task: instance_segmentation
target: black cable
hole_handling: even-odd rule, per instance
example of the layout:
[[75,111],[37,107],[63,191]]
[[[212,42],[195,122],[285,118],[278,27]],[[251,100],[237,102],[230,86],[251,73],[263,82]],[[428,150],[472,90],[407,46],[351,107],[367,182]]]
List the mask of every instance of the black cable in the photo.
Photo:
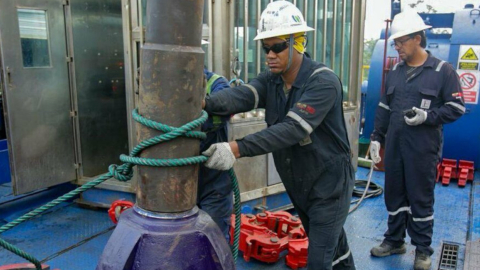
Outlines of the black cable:
[[[373,182],[370,182],[369,187],[366,193],[366,198],[377,196],[381,195],[383,192],[383,188],[379,185]],[[356,197],[361,197],[363,194],[366,186],[368,182],[367,180],[356,180],[352,195]]]
[[[370,168],[367,180],[356,180],[354,184],[354,188],[352,194],[354,196],[361,198],[356,200],[351,201],[351,204],[356,203],[354,206],[349,209],[349,214],[357,210],[360,205],[364,199],[379,195],[383,193],[383,188],[376,184],[370,181],[373,175],[374,167],[374,162],[368,159],[364,159],[359,157],[358,160],[364,162],[370,163]],[[358,187],[364,187],[361,189]]]

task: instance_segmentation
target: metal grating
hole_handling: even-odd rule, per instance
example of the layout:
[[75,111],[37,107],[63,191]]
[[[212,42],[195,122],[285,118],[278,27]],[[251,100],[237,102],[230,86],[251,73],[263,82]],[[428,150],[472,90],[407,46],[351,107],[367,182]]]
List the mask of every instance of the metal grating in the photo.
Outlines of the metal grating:
[[456,270],[457,268],[457,264],[459,248],[459,245],[455,244],[453,244],[443,243],[442,248],[441,256],[439,265],[438,270]]

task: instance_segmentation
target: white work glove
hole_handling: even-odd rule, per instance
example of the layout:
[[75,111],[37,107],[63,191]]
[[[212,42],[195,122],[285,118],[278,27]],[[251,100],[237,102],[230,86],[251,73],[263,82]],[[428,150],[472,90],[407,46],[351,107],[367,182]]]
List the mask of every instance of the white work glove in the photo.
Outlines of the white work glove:
[[380,152],[381,145],[380,144],[378,141],[371,141],[370,148],[370,157],[375,164],[377,164],[381,161]]
[[409,118],[406,116],[404,116],[404,117],[406,124],[410,125],[411,126],[416,126],[421,124],[425,122],[428,116],[426,111],[415,107],[412,108],[412,109],[416,114],[414,117],[410,118]]
[[236,159],[230,147],[229,143],[223,142],[225,143],[217,143],[212,145],[205,151],[202,154],[209,157],[205,164],[206,167],[209,168],[223,171],[228,170],[233,167],[234,163]]

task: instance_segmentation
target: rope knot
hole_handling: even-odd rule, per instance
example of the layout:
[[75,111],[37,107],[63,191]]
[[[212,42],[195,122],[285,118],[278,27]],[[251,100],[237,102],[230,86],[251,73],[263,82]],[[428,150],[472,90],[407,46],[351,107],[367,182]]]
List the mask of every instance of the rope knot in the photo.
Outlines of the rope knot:
[[110,174],[117,180],[125,182],[130,180],[133,176],[133,171],[132,166],[128,166],[127,164],[122,164],[124,165],[119,166],[115,164],[111,164],[108,169]]

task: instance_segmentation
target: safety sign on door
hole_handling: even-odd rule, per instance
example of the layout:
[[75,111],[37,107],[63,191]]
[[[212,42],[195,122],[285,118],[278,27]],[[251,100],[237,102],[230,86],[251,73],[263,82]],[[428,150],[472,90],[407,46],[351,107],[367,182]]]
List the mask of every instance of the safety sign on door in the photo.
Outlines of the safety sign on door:
[[471,71],[457,70],[457,72],[459,76],[464,99],[465,103],[472,104],[477,104],[478,102],[479,83],[480,77],[480,71]]
[[480,45],[461,45],[459,51],[458,65],[457,69],[462,70],[471,70],[478,71],[479,69]]

